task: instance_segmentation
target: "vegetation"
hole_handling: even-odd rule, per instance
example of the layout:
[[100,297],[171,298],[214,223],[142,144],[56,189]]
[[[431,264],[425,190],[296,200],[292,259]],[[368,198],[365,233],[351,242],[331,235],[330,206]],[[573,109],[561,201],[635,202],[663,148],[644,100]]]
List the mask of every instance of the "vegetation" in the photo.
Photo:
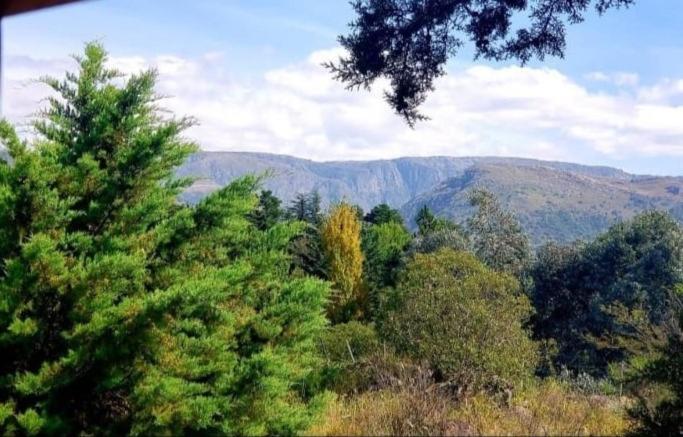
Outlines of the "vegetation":
[[63,80],[43,79],[58,95],[34,124],[39,137],[30,145],[20,141],[9,124],[2,122],[0,132],[13,162],[0,164],[1,201],[0,346],[0,426],[8,434],[180,434],[192,432],[236,434],[292,433],[306,426],[315,408],[315,376],[320,366],[315,339],[326,323],[323,312],[328,287],[317,279],[287,277],[286,243],[300,230],[295,223],[282,223],[262,232],[246,219],[256,205],[255,178],[237,181],[191,208],[175,201],[186,181],[173,180],[173,170],[196,148],[180,136],[190,119],[163,118],[155,108],[154,71],[128,77],[119,86],[121,75],[106,67],[106,52],[97,44],[87,44],[84,56],[77,58],[79,71]]
[[411,385],[393,390],[371,391],[355,397],[338,398],[329,403],[324,415],[309,431],[309,435],[348,435],[352,436],[373,435],[551,435],[622,435],[628,431],[630,423],[624,412],[625,406],[621,400],[598,396],[588,397],[575,394],[567,387],[554,381],[547,381],[538,386],[527,388],[515,394],[507,405],[487,396],[479,395],[456,405],[447,396],[438,393],[433,386]]
[[361,225],[358,215],[357,210],[347,203],[341,203],[333,208],[328,216],[322,223],[321,230],[322,244],[328,267],[329,277],[333,284],[334,290],[328,312],[333,321],[346,321],[356,316],[362,305],[361,286],[363,263],[363,256],[361,248]]
[[427,362],[437,373],[437,377],[452,384],[460,393],[490,385],[513,384],[531,375],[536,363],[536,349],[523,326],[531,313],[531,306],[527,298],[520,292],[519,285],[514,278],[496,273],[482,265],[472,254],[442,250],[428,255],[418,254],[408,265],[387,305],[386,313],[381,325],[382,333],[397,350],[417,360]]
[[163,114],[155,106],[154,71],[126,77],[106,67],[106,52],[97,44],[88,44],[75,72],[63,80],[43,79],[56,93],[34,124],[36,136],[22,141],[8,122],[0,121],[0,140],[10,156],[0,167],[0,356],[0,432],[9,435],[120,434],[127,435],[412,434],[679,434],[683,431],[682,350],[683,229],[667,212],[649,211],[614,225],[596,239],[564,245],[550,242],[534,251],[517,220],[490,191],[471,190],[471,219],[458,225],[425,206],[416,211],[417,233],[410,234],[397,211],[381,203],[364,216],[360,207],[344,202],[323,210],[318,193],[299,194],[286,208],[271,191],[258,191],[262,177],[242,177],[193,205],[178,200],[190,181],[174,177],[176,169],[196,147],[181,136],[192,120]]
[[556,341],[559,348],[557,363],[562,363],[574,369],[591,373],[605,373],[610,362],[626,360],[630,357],[650,351],[657,345],[657,335],[636,336],[644,327],[636,329],[631,322],[637,319],[638,313],[643,314],[645,328],[661,325],[673,316],[672,301],[676,285],[683,281],[683,233],[680,226],[667,213],[647,212],[629,221],[618,224],[592,242],[563,248],[551,244],[541,249],[532,273],[534,285],[533,298],[537,310],[536,331],[537,337]]
[[533,2],[514,0],[462,0],[458,1],[440,0],[433,1],[417,0],[356,0],[352,3],[356,16],[350,24],[350,34],[339,37],[339,42],[348,52],[347,56],[327,65],[337,79],[343,82],[350,88],[369,88],[381,76],[389,80],[392,89],[385,93],[386,100],[396,112],[404,118],[410,126],[425,118],[417,109],[433,89],[434,80],[445,74],[445,64],[467,40],[473,43],[474,57],[497,61],[516,59],[523,64],[534,58],[543,60],[546,55],[562,57],[565,51],[566,23],[581,23],[589,7],[594,6],[600,15],[611,8],[628,7],[636,0],[540,0]]
[[[633,430],[633,434],[646,435],[680,435],[683,431],[683,333],[681,329],[683,325],[683,308],[679,299],[676,300],[678,314],[668,327],[668,338],[665,346],[661,348],[661,354],[644,365],[632,378],[639,386],[639,403],[630,410],[631,416],[638,421],[638,426]],[[683,286],[679,286],[676,297],[683,295]]]
[[472,192],[470,198],[470,203],[478,209],[468,221],[468,230],[472,240],[472,251],[490,267],[498,271],[505,272],[520,278],[527,272],[532,258],[532,253],[528,238],[523,232],[517,219],[510,213],[505,211],[492,193],[478,188]]

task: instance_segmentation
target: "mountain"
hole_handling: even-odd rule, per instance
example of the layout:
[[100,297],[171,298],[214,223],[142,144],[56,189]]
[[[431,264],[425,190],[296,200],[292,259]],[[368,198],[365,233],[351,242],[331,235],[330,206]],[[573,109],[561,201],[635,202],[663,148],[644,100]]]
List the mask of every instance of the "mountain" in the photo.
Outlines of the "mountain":
[[558,162],[546,162],[527,159],[490,157],[476,158],[432,157],[417,157],[370,161],[343,161],[319,162],[283,155],[243,152],[201,152],[192,156],[178,172],[179,176],[199,178],[184,196],[187,201],[195,201],[217,188],[225,185],[237,177],[251,173],[271,173],[264,183],[264,187],[271,190],[284,201],[289,201],[297,194],[317,190],[326,202],[335,202],[346,198],[366,209],[383,202],[398,208],[414,197],[431,189],[448,178],[461,176],[476,164],[495,164],[531,167],[543,166],[572,173],[626,180],[632,176],[620,170],[607,167],[596,167]]
[[242,152],[201,152],[192,156],[178,172],[180,176],[196,177],[197,181],[184,195],[185,200],[193,202],[238,177],[250,173],[269,173],[263,184],[287,203],[297,194],[317,190],[326,203],[347,199],[367,210],[382,201],[400,209],[409,224],[421,205],[427,205],[437,213],[461,222],[473,212],[467,202],[467,194],[473,187],[485,187],[497,194],[505,206],[517,215],[525,229],[537,244],[550,239],[566,242],[579,238],[591,238],[616,221],[628,218],[640,211],[653,208],[668,210],[683,222],[683,177],[660,177],[633,175],[614,168],[515,158],[477,157],[458,158],[452,157],[399,158],[390,160],[318,162],[282,155]]
[[589,175],[540,166],[534,167],[500,164],[477,164],[466,171],[462,176],[450,178],[431,190],[413,198],[400,209],[405,217],[413,217],[423,205],[429,206],[435,213],[461,222],[473,212],[468,203],[468,193],[472,188],[481,187],[496,193],[504,206],[515,213],[524,228],[536,244],[551,240],[562,242],[592,238],[615,222],[629,218],[639,212],[650,209],[667,210],[683,222],[683,178],[634,176],[629,178],[619,178]]

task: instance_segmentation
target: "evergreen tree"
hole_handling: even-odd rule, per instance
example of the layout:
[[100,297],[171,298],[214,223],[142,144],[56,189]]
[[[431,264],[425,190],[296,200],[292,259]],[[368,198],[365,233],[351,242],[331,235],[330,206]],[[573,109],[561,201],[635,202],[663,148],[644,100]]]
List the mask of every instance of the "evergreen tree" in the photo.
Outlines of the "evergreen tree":
[[321,207],[321,198],[318,192],[314,190],[309,193],[298,193],[290,203],[290,205],[287,209],[286,216],[291,219],[308,223],[314,226],[318,226],[320,223],[322,218]]
[[434,88],[434,81],[446,72],[445,66],[449,58],[455,55],[465,42],[471,42],[473,57],[496,61],[516,59],[524,64],[535,57],[542,61],[546,55],[563,57],[566,46],[566,24],[581,23],[592,5],[600,15],[611,8],[628,7],[636,0],[537,0],[532,2],[524,0],[353,0],[352,5],[355,15],[349,26],[349,34],[340,36],[339,41],[346,53],[338,62],[326,64],[336,78],[352,89],[364,88],[368,90],[377,79],[386,78],[391,88],[385,92],[385,98],[394,110],[406,119],[409,125],[425,118],[417,109]]
[[361,225],[354,207],[346,203],[341,203],[333,208],[328,216],[323,222],[321,232],[324,253],[327,261],[329,276],[334,285],[334,291],[329,310],[330,318],[336,322],[345,321],[356,315],[362,305],[361,299],[361,281],[363,269],[363,256],[361,248]]
[[321,204],[321,198],[319,192],[315,190],[309,193],[306,199],[305,214],[305,221],[315,226],[320,225],[322,219]]
[[300,221],[307,221],[308,214],[307,213],[307,203],[308,205],[307,195],[302,193],[298,193],[292,201],[287,209],[287,217],[290,219]]
[[258,229],[263,230],[269,229],[279,222],[283,214],[280,207],[281,203],[280,199],[273,195],[270,190],[262,190],[259,196],[258,204],[255,210],[250,213],[250,220]]
[[364,221],[372,224],[379,225],[392,222],[398,224],[403,225],[403,219],[399,211],[390,207],[390,206],[385,203],[382,203],[372,208],[371,211],[364,216]]
[[415,222],[417,225],[419,234],[424,235],[428,234],[430,232],[435,228],[436,218],[429,207],[427,205],[423,205],[418,212],[415,218]]
[[288,248],[292,258],[292,267],[294,271],[314,276],[320,278],[328,278],[326,262],[322,247],[320,228],[322,217],[320,204],[321,200],[317,190],[307,194],[298,194],[291,202],[285,215],[289,219],[304,223],[304,231],[293,240]]
[[362,243],[364,258],[364,279],[368,289],[371,318],[375,315],[381,305],[384,288],[394,286],[405,261],[405,253],[411,241],[411,235],[402,225],[394,221],[389,221],[376,225],[372,225],[364,229]]
[[153,70],[126,78],[106,66],[107,55],[101,46],[91,42],[77,59],[79,70],[63,79],[42,79],[56,92],[34,125],[37,135],[31,146],[19,140],[9,123],[0,122],[0,139],[11,155],[10,163],[0,162],[0,357],[0,427],[10,434],[186,434],[191,432],[233,434],[293,433],[305,426],[312,412],[315,386],[309,382],[319,365],[314,340],[324,325],[325,284],[309,279],[291,279],[287,275],[286,245],[299,228],[292,224],[277,225],[263,233],[246,219],[256,205],[255,178],[242,179],[213,194],[195,207],[178,204],[177,197],[189,181],[174,180],[174,170],[196,147],[181,136],[192,120],[162,117],[155,105]]

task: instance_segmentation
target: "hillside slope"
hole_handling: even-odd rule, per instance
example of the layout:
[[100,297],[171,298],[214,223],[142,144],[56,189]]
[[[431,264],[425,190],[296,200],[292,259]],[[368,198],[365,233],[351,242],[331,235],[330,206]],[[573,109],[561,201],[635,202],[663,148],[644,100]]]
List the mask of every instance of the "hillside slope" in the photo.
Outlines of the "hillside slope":
[[591,238],[616,221],[628,218],[640,211],[653,208],[668,210],[683,221],[683,178],[638,176],[614,168],[513,158],[477,157],[460,158],[448,157],[421,157],[371,161],[318,162],[282,155],[242,152],[201,152],[191,157],[177,174],[197,178],[196,182],[184,195],[185,200],[193,202],[238,177],[249,173],[268,174],[263,186],[271,190],[286,203],[297,194],[318,190],[325,204],[346,199],[367,210],[382,201],[400,209],[409,224],[421,205],[428,205],[440,215],[463,222],[471,213],[466,194],[472,187],[486,187],[498,195],[506,207],[515,212],[535,243],[552,239],[565,242],[580,238]]
[[325,202],[335,202],[346,198],[366,209],[383,202],[395,207],[399,207],[417,195],[427,191],[448,178],[462,176],[466,170],[476,164],[486,163],[535,167],[542,166],[586,175],[610,177],[617,179],[627,179],[631,176],[613,168],[585,166],[558,162],[549,162],[512,158],[486,158],[421,157],[368,161],[318,162],[282,155],[242,152],[200,152],[191,157],[177,173],[181,176],[191,176],[199,179],[185,195],[186,200],[195,201],[215,189],[240,176],[250,173],[260,174],[268,171],[272,174],[264,181],[264,186],[286,202],[292,199],[296,194],[318,190]]
[[541,166],[533,167],[504,164],[478,164],[471,167],[461,176],[448,179],[429,191],[413,198],[402,207],[402,215],[411,219],[424,204],[428,206],[438,214],[462,222],[473,212],[467,200],[469,191],[478,186],[496,193],[505,207],[513,211],[536,244],[549,240],[567,242],[580,238],[592,238],[614,222],[632,217],[636,213],[650,209],[668,210],[683,222],[683,178],[634,176],[629,178],[620,178],[580,174]]

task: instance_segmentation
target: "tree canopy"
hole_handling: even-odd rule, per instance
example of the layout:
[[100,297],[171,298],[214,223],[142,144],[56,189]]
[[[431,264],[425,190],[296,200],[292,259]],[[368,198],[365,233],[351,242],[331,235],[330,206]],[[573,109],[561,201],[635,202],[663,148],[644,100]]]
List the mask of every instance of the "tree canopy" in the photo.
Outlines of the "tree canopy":
[[326,65],[336,77],[350,88],[368,88],[378,79],[384,77],[390,81],[391,89],[384,94],[392,108],[412,126],[425,117],[417,110],[434,88],[434,80],[444,74],[447,61],[468,41],[473,45],[475,58],[498,61],[514,59],[524,64],[534,57],[543,60],[545,56],[563,57],[566,46],[566,26],[582,22],[591,6],[600,14],[612,8],[629,7],[636,0],[369,0],[355,0],[351,3],[356,15],[350,26],[349,34],[339,37],[340,44],[348,51],[348,55]]
[[239,180],[214,193],[195,206],[180,204],[176,198],[189,181],[174,179],[174,170],[196,147],[181,136],[192,120],[170,116],[157,110],[154,70],[126,77],[107,67],[107,56],[100,44],[87,44],[76,71],[63,80],[44,78],[55,94],[34,124],[37,135],[30,144],[20,140],[8,122],[0,122],[0,140],[10,153],[10,162],[0,161],[0,359],[0,428],[7,434],[77,435],[124,434],[163,435],[196,433],[215,434],[292,434],[305,427],[314,409],[315,377],[319,364],[315,339],[325,326],[324,307],[328,288],[321,280],[289,277],[286,245],[302,229],[297,223],[280,223],[261,231],[248,220],[257,205],[257,180],[252,177]]
[[426,360],[443,379],[457,385],[461,390],[476,389],[501,381],[513,383],[530,375],[536,363],[536,346],[529,338],[524,326],[533,311],[528,299],[521,291],[519,284],[512,276],[498,273],[486,267],[471,254],[443,249],[430,254],[417,254],[408,264],[387,304],[387,310],[381,322],[382,334],[400,352],[419,360]]

